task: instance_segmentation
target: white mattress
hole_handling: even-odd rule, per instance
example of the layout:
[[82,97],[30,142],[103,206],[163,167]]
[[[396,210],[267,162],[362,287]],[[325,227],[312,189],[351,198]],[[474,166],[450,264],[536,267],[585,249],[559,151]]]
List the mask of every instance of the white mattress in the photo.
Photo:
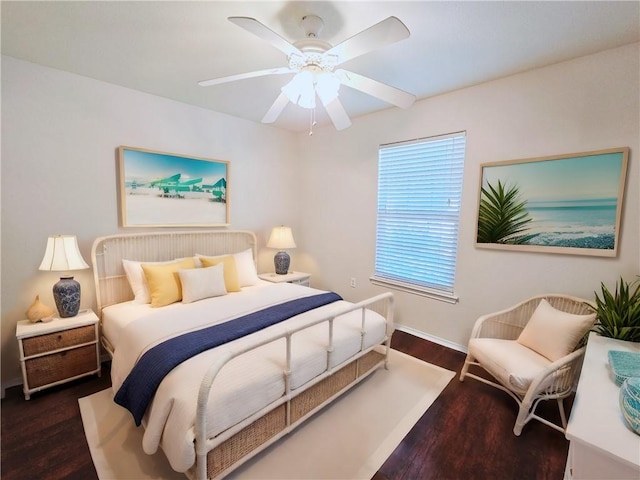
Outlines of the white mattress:
[[[142,353],[153,346],[182,332],[194,330],[292,299],[322,293],[321,291],[293,284],[267,284],[246,288],[239,292],[188,304],[177,304],[155,309],[145,305],[127,303],[108,307],[103,315],[103,330],[115,347],[111,372],[114,392],[118,389]],[[301,326],[330,315],[346,303],[341,301],[310,311],[251,335],[196,356],[173,369],[162,382],[144,417],[145,432],[142,448],[151,455],[160,445],[175,471],[184,472],[195,463],[194,440],[194,422],[198,390],[203,376],[211,364],[224,352],[242,349],[257,337]],[[224,367],[215,381],[209,398],[208,433],[211,438],[231,427],[281,397],[285,391],[284,374],[286,351],[283,338],[235,358]],[[328,324],[320,324],[293,335],[291,389],[295,390],[327,370]],[[355,311],[337,318],[334,324],[334,348],[330,366],[339,365],[361,350],[361,312]],[[364,345],[365,349],[381,342],[386,334],[385,318],[368,310]]]

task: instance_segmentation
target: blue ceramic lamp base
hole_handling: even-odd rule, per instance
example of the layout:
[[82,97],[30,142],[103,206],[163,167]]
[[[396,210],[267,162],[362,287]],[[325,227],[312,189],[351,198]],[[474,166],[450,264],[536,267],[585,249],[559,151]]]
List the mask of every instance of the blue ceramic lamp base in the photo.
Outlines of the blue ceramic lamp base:
[[275,274],[284,275],[288,273],[290,264],[290,256],[285,252],[280,250],[274,257]]
[[58,312],[61,318],[75,317],[79,312],[81,292],[80,289],[80,284],[71,277],[62,277],[53,287],[53,294]]

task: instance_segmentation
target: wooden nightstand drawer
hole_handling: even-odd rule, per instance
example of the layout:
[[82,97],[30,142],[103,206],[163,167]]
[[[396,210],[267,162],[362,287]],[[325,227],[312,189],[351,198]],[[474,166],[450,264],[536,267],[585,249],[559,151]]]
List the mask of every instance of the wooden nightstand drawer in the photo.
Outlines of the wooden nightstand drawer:
[[96,340],[95,333],[95,327],[92,325],[85,326],[24,339],[23,344],[24,353],[25,357],[35,355],[73,346],[91,342]]
[[35,388],[77,376],[89,372],[96,371],[97,355],[95,344],[64,351],[31,359],[25,361],[26,372],[30,388]]

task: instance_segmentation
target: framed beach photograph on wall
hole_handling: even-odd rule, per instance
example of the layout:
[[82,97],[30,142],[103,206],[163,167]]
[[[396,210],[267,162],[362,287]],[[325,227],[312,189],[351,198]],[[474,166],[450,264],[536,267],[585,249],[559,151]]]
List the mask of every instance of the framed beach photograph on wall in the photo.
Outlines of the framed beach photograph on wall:
[[475,245],[480,248],[485,248],[612,257],[617,256],[629,149],[625,147],[599,151],[529,159],[487,163],[481,165],[480,192]]
[[122,146],[118,150],[121,225],[125,227],[175,227],[224,226],[229,224],[229,162]]

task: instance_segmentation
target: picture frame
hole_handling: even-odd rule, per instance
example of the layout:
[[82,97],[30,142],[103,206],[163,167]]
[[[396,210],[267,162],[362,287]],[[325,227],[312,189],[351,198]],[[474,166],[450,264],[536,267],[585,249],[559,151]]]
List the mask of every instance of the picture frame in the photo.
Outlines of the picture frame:
[[212,227],[229,225],[229,162],[225,161],[150,150],[125,146],[118,147],[120,221],[123,227]]
[[517,160],[485,163],[481,165],[480,185],[476,226],[475,247],[481,248],[608,257],[615,257],[618,251],[629,148],[624,147],[597,151]]

